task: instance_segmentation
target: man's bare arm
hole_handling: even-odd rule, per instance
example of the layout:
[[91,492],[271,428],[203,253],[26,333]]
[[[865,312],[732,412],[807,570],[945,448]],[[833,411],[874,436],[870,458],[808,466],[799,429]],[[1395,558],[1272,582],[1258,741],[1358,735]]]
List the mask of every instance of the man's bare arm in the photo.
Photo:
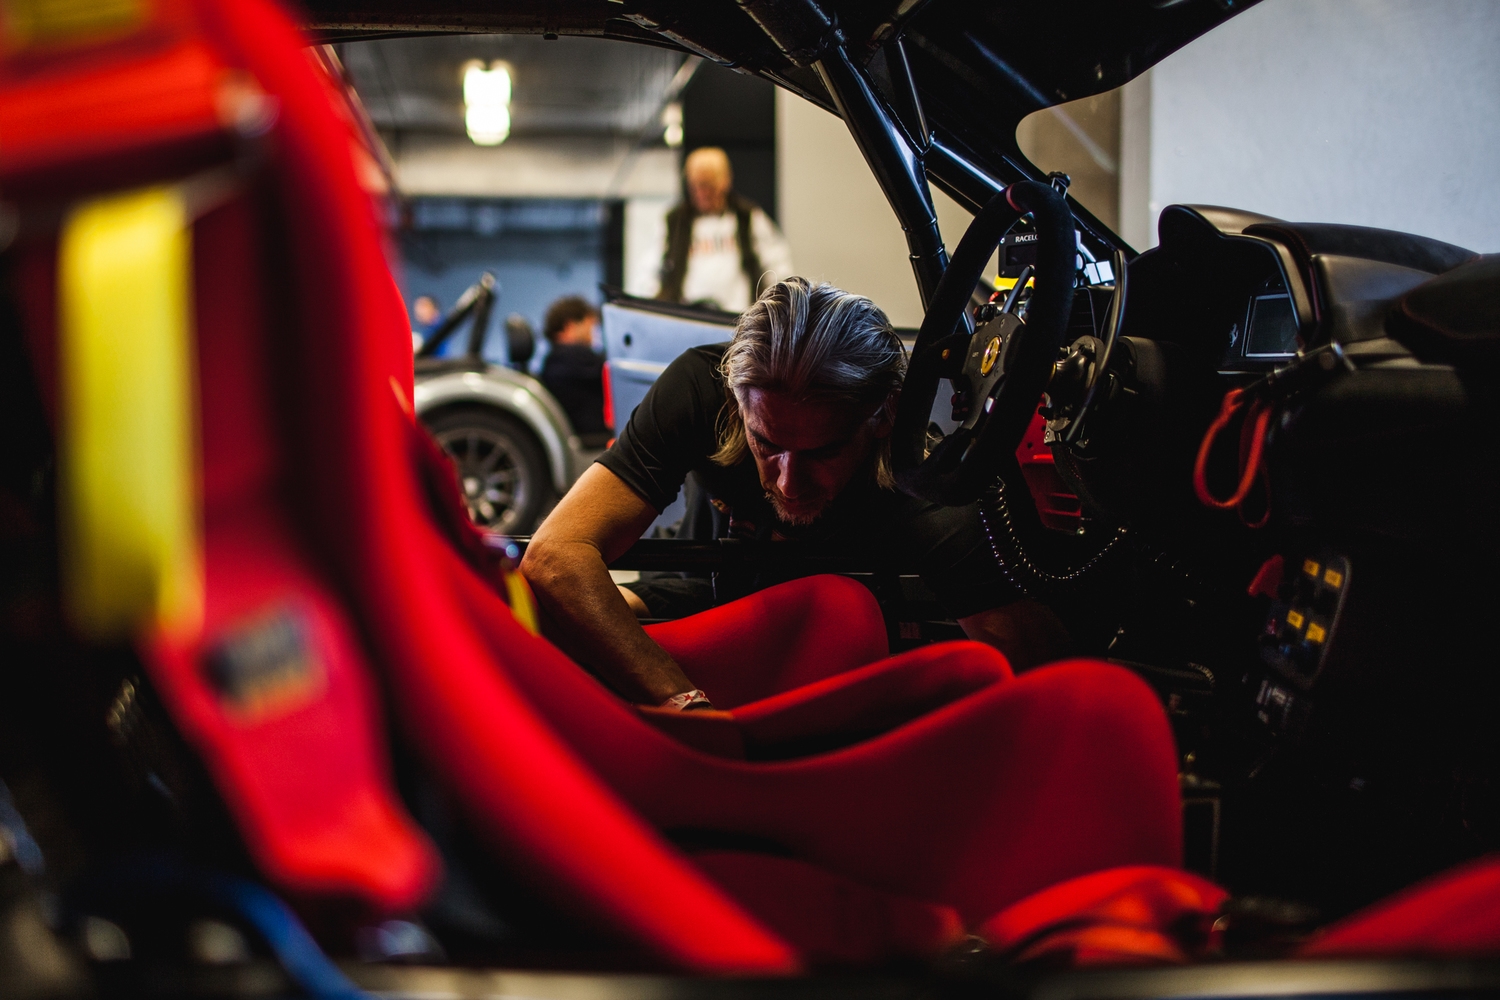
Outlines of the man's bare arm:
[[549,638],[580,662],[586,663],[626,697],[644,704],[657,704],[674,695],[694,688],[679,666],[661,647],[647,636],[608,573],[607,565],[632,545],[656,516],[656,511],[613,473],[596,464],[590,466],[535,533],[520,567],[543,610]]
[[1064,625],[1048,607],[1033,600],[1022,600],[959,619],[958,623],[970,639],[990,644],[1000,650],[1010,661],[1013,669],[1019,672],[1060,658],[1068,653],[1071,642]]

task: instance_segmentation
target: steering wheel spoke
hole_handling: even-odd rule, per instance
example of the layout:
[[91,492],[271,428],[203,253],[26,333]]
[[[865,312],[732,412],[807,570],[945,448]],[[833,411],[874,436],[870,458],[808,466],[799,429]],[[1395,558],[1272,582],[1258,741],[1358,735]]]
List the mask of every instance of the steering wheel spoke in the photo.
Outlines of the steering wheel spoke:
[[[1006,455],[1014,451],[1039,401],[1071,313],[1076,249],[1072,216],[1064,198],[1047,185],[1022,181],[1000,192],[980,211],[959,244],[931,300],[919,333],[897,413],[891,449],[898,483],[905,492],[939,503],[959,506],[973,501],[993,482]],[[1007,230],[1028,214],[1037,233],[1036,276],[1024,323],[1013,310],[1019,292],[1012,295],[1005,310],[981,323],[971,336],[960,333],[972,292],[990,256]],[[964,406],[960,427],[928,454],[926,432],[939,380],[950,377]],[[964,351],[959,372],[952,370],[959,344]]]

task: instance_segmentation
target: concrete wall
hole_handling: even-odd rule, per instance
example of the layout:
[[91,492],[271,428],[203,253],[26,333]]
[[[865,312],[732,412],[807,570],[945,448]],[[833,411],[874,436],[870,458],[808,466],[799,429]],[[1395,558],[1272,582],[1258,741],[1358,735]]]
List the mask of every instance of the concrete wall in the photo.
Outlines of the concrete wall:
[[1495,183],[1500,144],[1500,5],[1492,0],[1266,0],[1159,63],[1145,79],[1125,87],[1122,147],[1121,233],[1139,249],[1155,243],[1154,221],[1162,206],[1176,202],[1221,203],[1291,220],[1353,223],[1420,233],[1481,251],[1500,251],[1500,184]]

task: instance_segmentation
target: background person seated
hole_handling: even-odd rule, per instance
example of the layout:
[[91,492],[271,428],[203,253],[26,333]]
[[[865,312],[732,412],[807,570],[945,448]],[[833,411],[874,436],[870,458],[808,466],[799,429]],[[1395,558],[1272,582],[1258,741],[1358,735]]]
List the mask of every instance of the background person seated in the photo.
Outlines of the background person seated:
[[582,437],[607,436],[611,431],[603,421],[603,369],[605,357],[593,348],[598,313],[593,305],[580,296],[567,296],[554,301],[546,313],[543,332],[550,346],[541,371],[541,380],[565,410],[575,432]]
[[[690,471],[698,479],[731,536],[767,542],[797,538],[835,552],[884,555],[896,566],[914,566],[969,637],[995,645],[1020,669],[1056,658],[1067,644],[1064,629],[1046,607],[1024,599],[993,556],[976,507],[942,507],[895,491],[889,465],[888,443],[906,363],[905,350],[883,312],[865,298],[795,277],[776,284],[741,318],[732,343],[691,349],[671,364],[632,415],[613,446],[589,468],[535,534],[521,566],[552,626],[548,636],[631,700],[656,705],[695,688],[678,663],[646,635],[635,618],[649,611],[637,596],[613,585],[606,569],[677,495]],[[758,577],[740,582],[745,593],[780,581]]]
[[423,341],[436,329],[443,317],[442,311],[435,298],[429,295],[421,295],[414,300],[411,307],[413,342],[413,351],[419,350]]

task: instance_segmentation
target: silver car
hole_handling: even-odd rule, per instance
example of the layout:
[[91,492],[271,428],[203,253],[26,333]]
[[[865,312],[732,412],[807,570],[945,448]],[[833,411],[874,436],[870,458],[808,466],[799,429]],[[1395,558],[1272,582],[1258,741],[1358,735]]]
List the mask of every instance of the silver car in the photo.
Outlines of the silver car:
[[[414,402],[417,415],[455,465],[472,520],[483,527],[506,534],[528,535],[604,446],[605,441],[581,441],[561,406],[541,382],[520,370],[488,362],[482,356],[483,339],[496,298],[493,276],[487,274],[469,288],[435,329],[416,345]],[[522,368],[533,352],[536,341],[528,325],[514,320],[506,324],[512,364]],[[437,358],[436,353],[464,323],[470,324],[466,348],[457,355]]]

